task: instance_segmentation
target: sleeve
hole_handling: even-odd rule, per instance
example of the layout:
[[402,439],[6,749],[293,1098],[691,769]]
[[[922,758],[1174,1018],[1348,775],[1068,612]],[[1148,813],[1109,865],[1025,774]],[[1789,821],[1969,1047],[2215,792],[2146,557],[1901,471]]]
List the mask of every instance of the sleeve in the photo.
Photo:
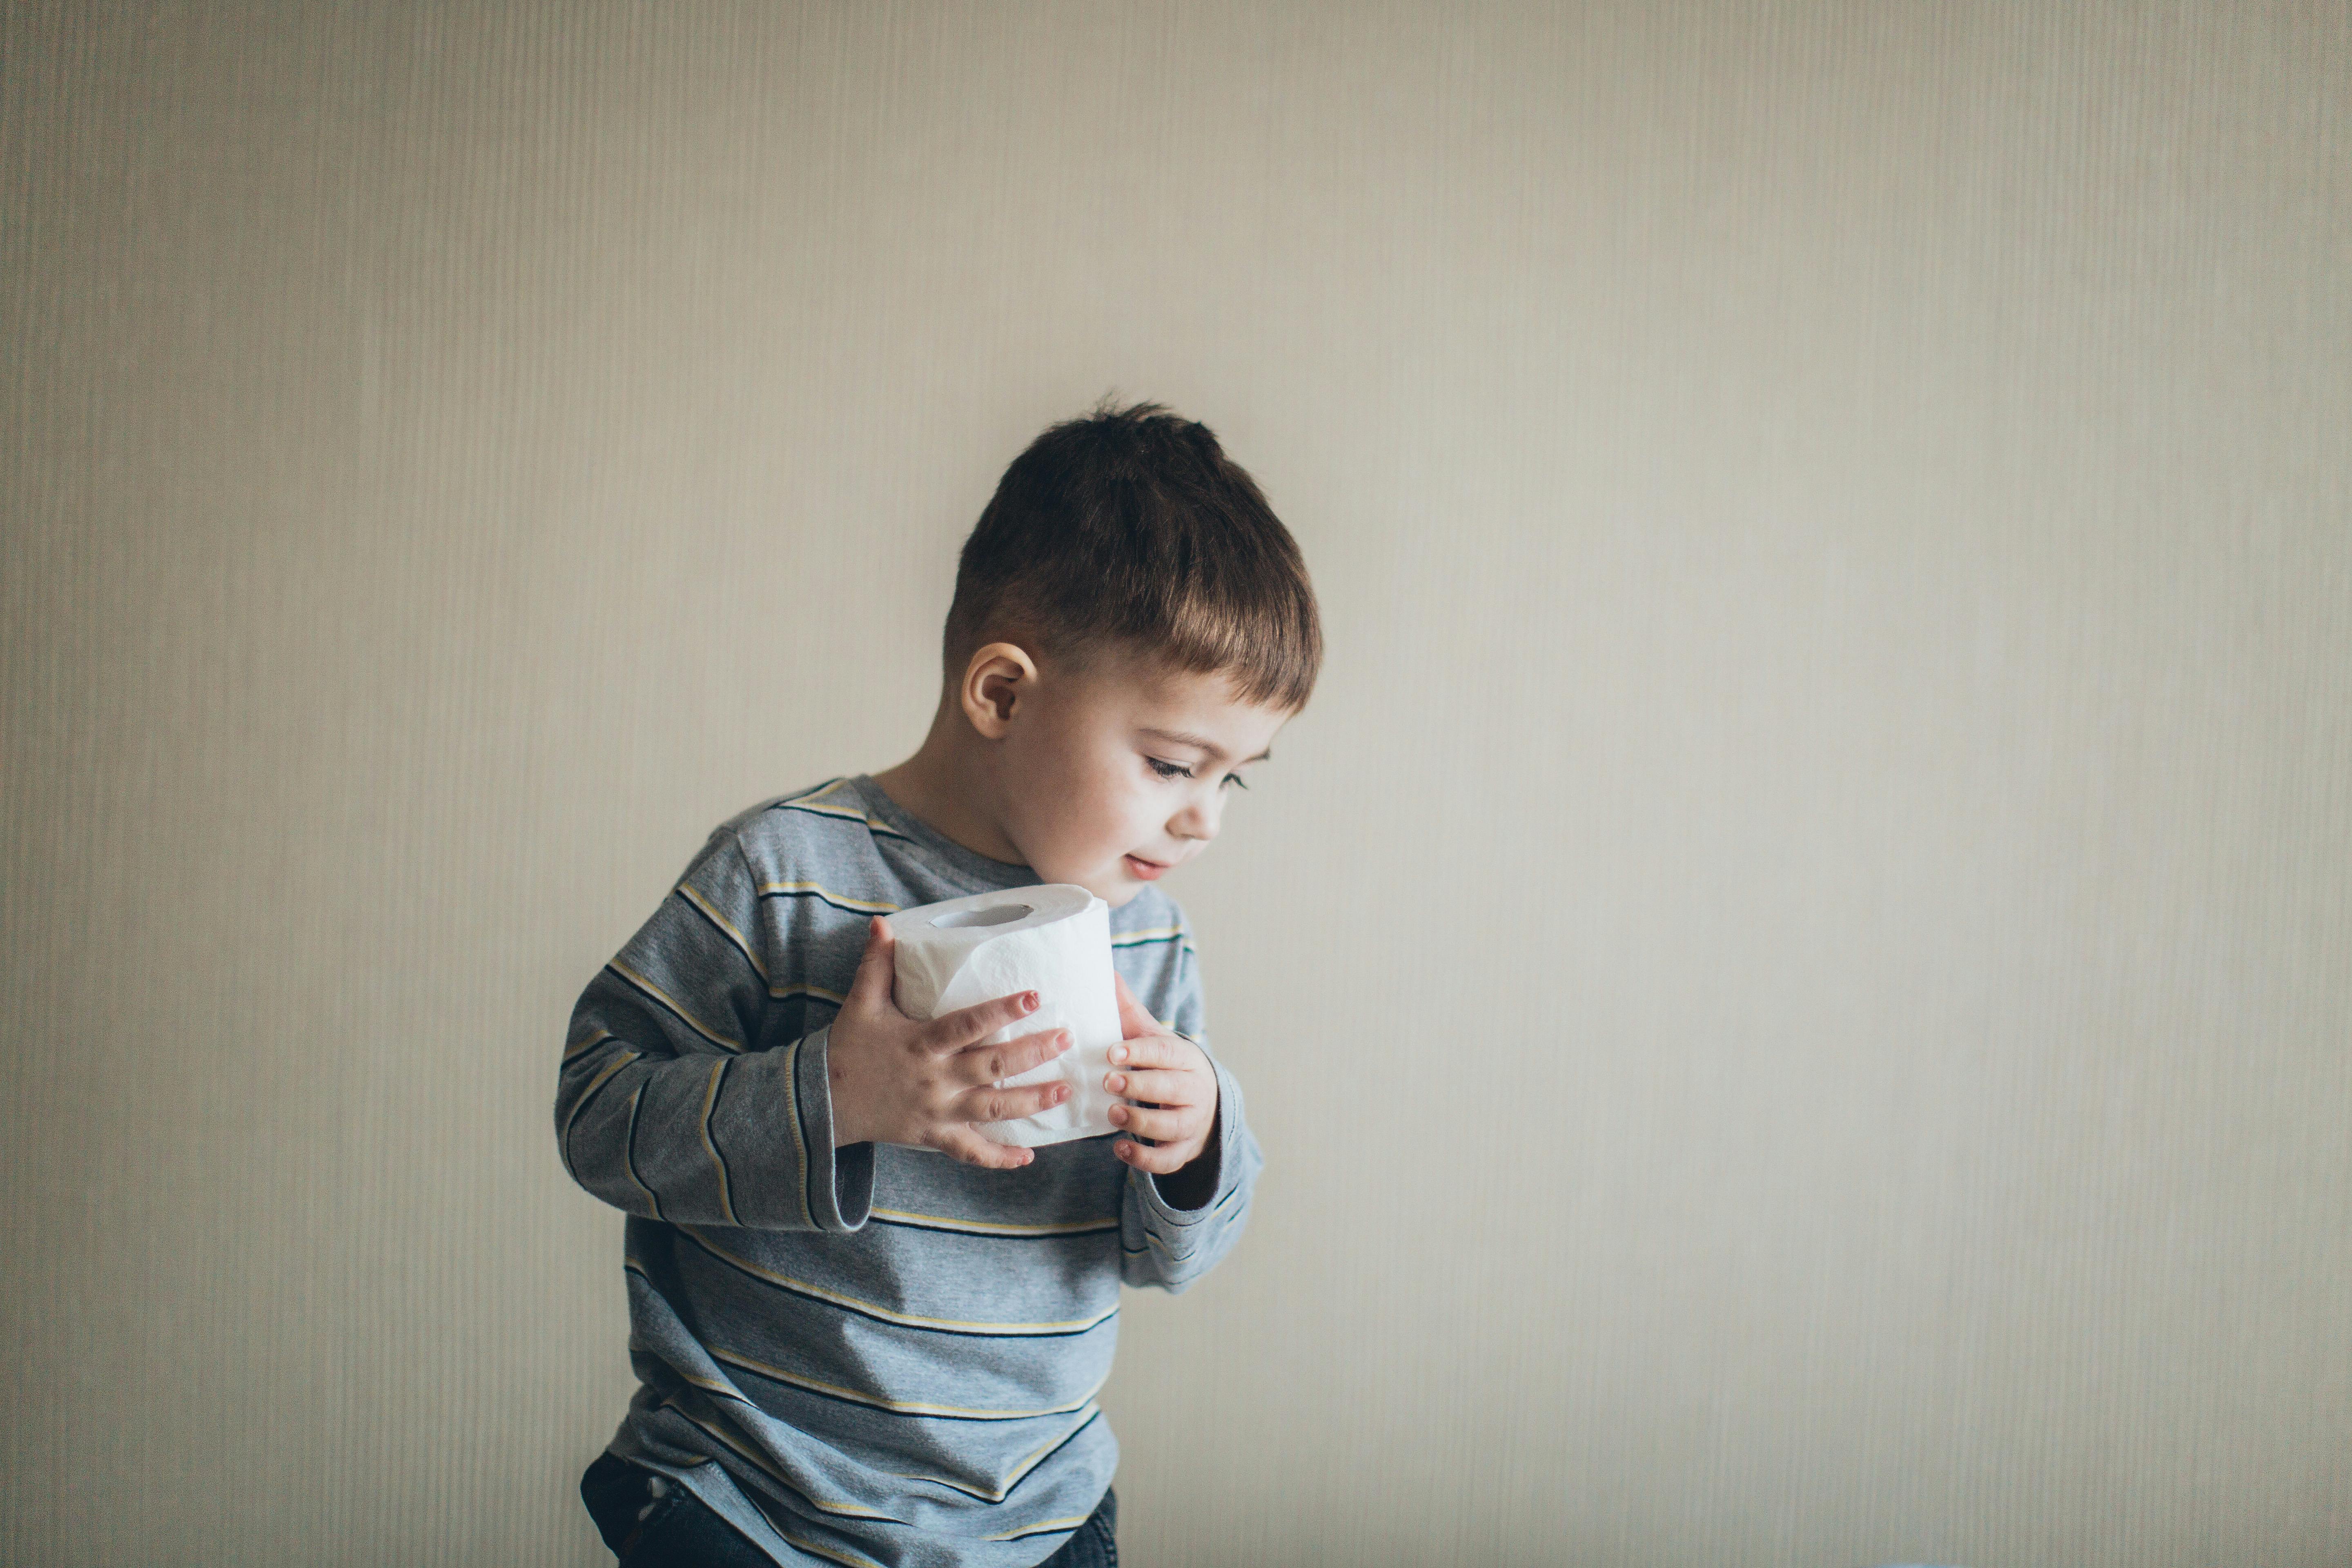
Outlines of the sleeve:
[[1172,1000],[1169,1026],[1201,1047],[1209,1057],[1219,1085],[1216,1123],[1200,1162],[1213,1163],[1216,1181],[1208,1200],[1197,1208],[1180,1208],[1169,1201],[1158,1177],[1130,1168],[1127,1171],[1121,1217],[1121,1274],[1124,1284],[1181,1292],[1222,1260],[1240,1238],[1263,1158],[1248,1127],[1238,1081],[1213,1055],[1202,1037],[1203,1014],[1195,958],[1188,940],[1172,944]]
[[573,1013],[560,1069],[554,1122],[564,1168],[589,1193],[632,1215],[679,1223],[772,1229],[853,1231],[864,1225],[872,1192],[872,1146],[835,1150],[824,1029],[782,1043],[768,1037],[777,1012],[756,936],[762,917],[756,879],[734,833],[720,832],[650,919],[587,986]]

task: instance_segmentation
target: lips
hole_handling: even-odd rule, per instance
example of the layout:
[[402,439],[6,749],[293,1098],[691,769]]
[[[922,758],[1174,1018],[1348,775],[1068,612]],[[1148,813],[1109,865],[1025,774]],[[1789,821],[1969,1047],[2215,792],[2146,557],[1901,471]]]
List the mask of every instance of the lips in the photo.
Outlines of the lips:
[[1124,859],[1129,874],[1139,880],[1148,881],[1155,880],[1171,869],[1171,866],[1148,860],[1133,855],[1127,855]]

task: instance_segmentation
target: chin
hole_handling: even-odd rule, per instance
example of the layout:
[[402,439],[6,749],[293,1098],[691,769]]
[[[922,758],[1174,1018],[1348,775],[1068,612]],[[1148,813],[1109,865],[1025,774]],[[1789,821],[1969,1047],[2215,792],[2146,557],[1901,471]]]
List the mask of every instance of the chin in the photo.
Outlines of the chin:
[[1130,901],[1143,890],[1144,884],[1116,871],[1105,874],[1067,879],[1084,887],[1114,909],[1121,907]]
[[1130,901],[1141,891],[1143,884],[1125,874],[1123,865],[1089,873],[1067,869],[1051,871],[1032,862],[1032,867],[1040,883],[1080,886],[1115,909]]

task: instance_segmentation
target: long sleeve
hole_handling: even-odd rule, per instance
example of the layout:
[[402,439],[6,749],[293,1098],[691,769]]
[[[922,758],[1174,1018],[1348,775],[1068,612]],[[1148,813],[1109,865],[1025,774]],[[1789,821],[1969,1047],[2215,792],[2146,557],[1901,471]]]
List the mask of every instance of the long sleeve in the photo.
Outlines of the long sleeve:
[[1219,1105],[1212,1148],[1218,1160],[1216,1186],[1209,1201],[1198,1209],[1180,1209],[1165,1200],[1156,1177],[1129,1169],[1122,1207],[1122,1282],[1134,1287],[1155,1286],[1178,1293],[1216,1265],[1235,1245],[1244,1226],[1262,1155],[1246,1124],[1238,1084],[1221,1064],[1214,1064],[1219,1085]]
[[572,1015],[559,1078],[554,1123],[564,1167],[584,1189],[629,1214],[679,1223],[782,1230],[854,1231],[866,1222],[872,1187],[872,1147],[835,1148],[824,1028],[788,1041],[772,1038],[780,1014],[764,961],[759,886],[735,834],[723,831],[715,837],[650,919],[587,986]]
[[[1180,1292],[1216,1265],[1236,1244],[1244,1226],[1263,1155],[1248,1127],[1238,1081],[1211,1055],[1219,1087],[1216,1125],[1204,1156],[1216,1161],[1216,1181],[1209,1200],[1197,1208],[1181,1208],[1168,1202],[1159,1179],[1131,1168],[1127,1173],[1121,1212],[1121,1275],[1124,1284]],[[1173,1002],[1169,1026],[1201,1045],[1204,1021],[1197,966],[1188,935],[1180,928],[1175,941],[1167,944],[1162,961],[1169,969],[1162,983]]]

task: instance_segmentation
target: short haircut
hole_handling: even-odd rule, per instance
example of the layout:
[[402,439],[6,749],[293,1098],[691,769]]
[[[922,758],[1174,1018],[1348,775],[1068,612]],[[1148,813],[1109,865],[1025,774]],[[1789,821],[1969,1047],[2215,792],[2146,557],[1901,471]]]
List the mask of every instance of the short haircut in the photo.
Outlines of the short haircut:
[[1290,710],[1304,707],[1320,668],[1322,638],[1316,600],[1300,551],[1248,473],[1227,458],[1209,428],[1148,402],[1117,409],[1107,402],[1088,415],[1051,426],[1012,463],[962,549],[942,650],[951,681],[975,649],[1002,634],[1033,638],[1045,656],[1082,660],[1092,653],[1123,646],[1182,669],[1226,675],[1246,701]]

